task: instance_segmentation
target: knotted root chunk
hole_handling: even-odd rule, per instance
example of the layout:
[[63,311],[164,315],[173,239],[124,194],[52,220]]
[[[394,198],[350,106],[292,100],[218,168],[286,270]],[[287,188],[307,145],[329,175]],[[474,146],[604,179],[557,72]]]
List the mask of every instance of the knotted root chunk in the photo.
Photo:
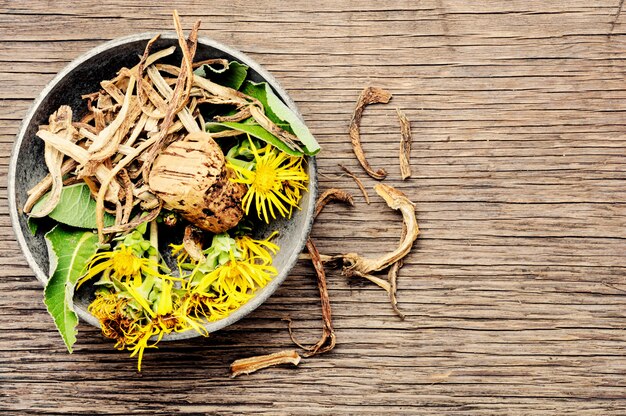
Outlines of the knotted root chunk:
[[172,143],[155,159],[149,178],[149,186],[153,193],[165,202],[165,208],[180,213],[182,217],[201,229],[215,233],[221,233],[237,225],[244,215],[241,205],[241,201],[246,191],[245,185],[235,183],[230,180],[236,175],[225,166],[225,159],[220,147],[207,133],[197,132],[190,134],[183,140]]
[[297,352],[293,350],[286,350],[275,353],[236,360],[230,365],[231,377],[233,378],[243,374],[249,374],[268,367],[283,364],[292,364],[296,367],[300,362],[301,358]]
[[361,93],[358,99],[350,125],[349,129],[349,133],[353,147],[354,153],[365,171],[372,177],[379,180],[384,179],[387,175],[386,171],[382,169],[374,171],[366,159],[360,141],[360,124],[364,109],[367,105],[377,103],[388,103],[391,98],[391,94],[387,91],[383,89],[374,87],[366,87]]

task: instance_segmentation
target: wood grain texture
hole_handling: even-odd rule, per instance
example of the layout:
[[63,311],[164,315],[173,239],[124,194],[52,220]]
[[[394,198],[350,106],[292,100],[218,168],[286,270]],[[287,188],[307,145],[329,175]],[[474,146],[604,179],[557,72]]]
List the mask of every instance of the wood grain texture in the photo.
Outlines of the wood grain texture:
[[[491,1],[440,0],[290,1],[127,1],[0,1],[0,351],[0,414],[207,414],[328,415],[351,414],[546,414],[621,415],[626,413],[626,137],[626,22],[621,0]],[[416,204],[422,234],[400,273],[398,300],[408,319],[400,321],[390,308],[386,294],[374,285],[329,273],[329,287],[338,344],[332,353],[303,361],[298,368],[274,368],[233,380],[228,377],[228,366],[234,359],[291,348],[284,317],[291,317],[300,340],[314,342],[321,331],[319,301],[314,274],[307,262],[301,262],[278,292],[247,319],[209,338],[166,344],[146,354],[141,375],[136,373],[134,360],[117,351],[92,328],[82,324],[74,355],[68,355],[42,303],[42,292],[12,236],[6,198],[6,176],[12,143],[28,106],[54,74],[81,53],[111,38],[143,31],[171,30],[170,12],[176,6],[187,30],[196,18],[203,19],[202,33],[248,53],[274,73],[294,99],[323,148],[319,158],[321,190],[339,186],[354,193],[357,207],[328,206],[312,230],[320,252],[358,251],[371,256],[397,243],[401,218],[376,197],[366,206],[352,179],[342,175],[339,162],[358,174],[370,189],[375,182],[358,167],[346,133],[356,98],[365,85],[387,88],[394,96],[390,103],[366,109],[361,136],[371,164],[389,170],[388,183],[404,191]],[[412,178],[401,182],[397,150],[400,132],[394,107],[404,110],[413,130]]]

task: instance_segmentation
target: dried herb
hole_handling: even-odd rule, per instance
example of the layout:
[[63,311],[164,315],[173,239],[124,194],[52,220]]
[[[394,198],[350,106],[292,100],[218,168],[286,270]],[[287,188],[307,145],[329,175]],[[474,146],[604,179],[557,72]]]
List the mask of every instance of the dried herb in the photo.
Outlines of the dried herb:
[[343,165],[339,164],[340,168],[350,177],[353,179],[361,191],[367,204],[369,205],[370,204],[370,200],[369,195],[362,182],[358,177],[351,172],[348,168]]
[[[91,281],[94,287],[88,311],[99,320],[104,335],[116,341],[115,348],[130,350],[140,366],[144,350],[172,332],[196,331],[207,337],[204,323],[226,317],[248,301],[278,273],[272,262],[280,247],[269,240],[278,233],[273,231],[267,239],[253,239],[254,230],[239,222],[253,212],[270,224],[270,218],[291,217],[308,188],[309,177],[303,155],[319,152],[319,146],[302,121],[274,94],[269,85],[247,82],[248,66],[220,58],[193,63],[198,43],[199,21],[185,38],[177,11],[173,14],[182,60],[179,66],[160,64],[159,60],[176,52],[174,46],[152,53],[158,35],[149,40],[137,66],[120,69],[113,79],[101,81],[99,91],[83,95],[87,110],[81,119],[73,123],[71,108],[62,105],[35,134],[45,142],[45,160],[50,174],[29,191],[24,211],[32,217],[46,217],[72,227],[82,240],[55,238],[58,232],[48,234],[60,266],[46,288],[46,302],[69,348],[74,341],[76,321],[71,298],[76,283]],[[238,122],[261,129],[265,146],[231,129],[207,127],[214,122]],[[159,252],[158,224],[172,225],[184,221],[168,231],[174,234],[184,228],[178,244],[172,244],[171,256]],[[213,138],[232,136],[218,144]],[[61,259],[77,261],[63,267]],[[38,225],[29,219],[31,230]],[[86,256],[87,241],[92,249]]]
[[374,171],[366,159],[361,145],[360,136],[360,124],[364,109],[368,105],[378,103],[388,103],[392,96],[389,92],[383,89],[375,87],[366,87],[361,93],[358,99],[352,118],[349,129],[349,133],[351,140],[354,152],[364,170],[372,177],[379,180],[384,179],[387,175],[386,171],[382,169]]
[[320,293],[320,297],[322,309],[322,318],[323,322],[322,335],[319,341],[315,344],[311,346],[305,346],[296,340],[293,334],[291,324],[289,320],[289,333],[292,340],[295,344],[307,351],[305,356],[308,357],[328,352],[333,349],[336,343],[336,337],[333,329],[331,308],[326,281],[325,269],[318,250],[310,237],[307,241],[306,246],[311,258],[312,263],[316,272],[318,287]]
[[301,357],[295,350],[286,350],[275,353],[236,360],[230,365],[231,377],[233,378],[243,374],[249,374],[268,367],[283,364],[292,364],[296,366],[300,363]]
[[377,258],[373,259],[361,256],[355,253],[349,253],[342,256],[344,261],[344,274],[349,275],[357,275],[371,279],[370,273],[382,270],[399,260],[403,258],[410,252],[411,248],[419,233],[419,230],[415,213],[415,205],[408,199],[404,193],[390,186],[383,184],[379,184],[374,187],[377,194],[383,198],[389,207],[402,213],[404,224],[406,227],[406,234],[396,249]]
[[317,217],[319,214],[328,203],[332,201],[340,201],[349,204],[350,206],[354,206],[354,201],[352,195],[347,192],[336,188],[332,188],[325,191],[318,197],[315,208],[314,217]]
[[412,138],[411,134],[410,123],[405,114],[398,109],[396,109],[401,128],[401,136],[399,158],[400,162],[401,176],[404,181],[411,176],[410,158]]
[[[397,281],[398,273],[404,262],[403,257],[392,264],[388,271],[388,280],[390,284],[390,288],[389,295],[392,308],[397,315],[403,320],[405,319],[405,315],[399,310],[397,303],[397,299],[396,295],[397,291]],[[407,232],[407,227],[403,222],[402,234],[401,232],[400,243],[406,238]]]

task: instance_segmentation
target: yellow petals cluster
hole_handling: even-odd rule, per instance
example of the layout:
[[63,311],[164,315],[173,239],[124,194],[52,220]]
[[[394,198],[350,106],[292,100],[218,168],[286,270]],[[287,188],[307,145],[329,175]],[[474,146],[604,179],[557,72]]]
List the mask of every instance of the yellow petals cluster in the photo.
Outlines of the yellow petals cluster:
[[[186,254],[182,245],[174,245],[172,253],[177,256],[177,263],[180,277],[172,277],[159,272],[164,268],[153,259],[145,257],[123,244],[119,244],[115,249],[96,254],[88,264],[86,273],[81,282],[100,276],[100,285],[106,287],[97,290],[95,300],[89,305],[89,311],[99,320],[103,335],[116,341],[115,348],[131,350],[131,357],[137,357],[140,371],[145,348],[154,348],[165,334],[194,330],[204,336],[209,335],[203,323],[224,318],[252,298],[256,290],[263,287],[278,273],[272,265],[272,255],[277,253],[279,247],[270,241],[275,234],[264,240],[259,240],[246,236],[231,239],[226,236],[224,240],[232,242],[228,251],[223,253],[222,262],[211,267],[191,260]],[[206,252],[211,253],[212,246]]]
[[291,156],[268,144],[267,146],[258,150],[250,139],[250,148],[254,157],[254,168],[250,169],[229,162],[228,166],[236,172],[237,178],[232,181],[247,185],[248,189],[242,201],[242,206],[248,215],[253,202],[259,217],[269,223],[271,217],[276,220],[278,214],[284,217],[291,216],[293,208],[297,208],[303,191],[307,189],[308,176],[303,165],[304,158]]

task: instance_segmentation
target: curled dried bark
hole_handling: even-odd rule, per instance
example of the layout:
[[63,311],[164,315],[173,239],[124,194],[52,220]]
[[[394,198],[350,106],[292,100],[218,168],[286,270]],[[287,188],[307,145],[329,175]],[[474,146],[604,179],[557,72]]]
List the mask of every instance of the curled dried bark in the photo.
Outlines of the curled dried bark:
[[361,93],[358,99],[352,118],[349,129],[349,133],[353,147],[354,152],[364,170],[372,177],[379,180],[384,179],[387,175],[386,171],[382,169],[374,171],[368,162],[363,151],[360,139],[360,124],[364,109],[368,105],[378,103],[388,103],[392,96],[389,92],[383,89],[375,87],[366,87]]
[[333,349],[336,343],[336,338],[332,323],[332,317],[331,308],[326,281],[326,276],[323,263],[320,257],[320,253],[310,237],[307,241],[306,246],[310,254],[312,263],[316,272],[318,287],[320,295],[322,309],[323,331],[321,338],[317,343],[311,346],[305,346],[296,340],[293,334],[291,326],[291,322],[289,322],[289,333],[292,340],[295,344],[306,350],[305,356],[308,357],[328,352]]
[[[49,173],[45,178],[27,192],[28,198],[23,208],[23,213],[30,213],[33,207],[38,200],[49,190],[52,185],[52,177]],[[61,176],[63,176],[75,169],[78,163],[72,159],[68,159],[63,162],[61,169]]]
[[[49,143],[46,143],[44,157],[51,179],[51,188],[49,196],[44,205],[39,209],[37,213],[32,213],[31,217],[40,218],[46,216],[55,208],[60,199],[63,186],[63,178],[62,169],[64,154]],[[64,105],[49,117],[49,124],[47,128],[50,132],[56,134],[63,139],[71,143],[74,141],[74,137],[76,130],[72,125],[72,109],[68,106]]]
[[414,242],[419,234],[419,230],[415,213],[415,205],[408,199],[404,193],[390,186],[383,184],[379,184],[375,186],[375,190],[385,201],[389,207],[402,213],[404,223],[406,227],[406,234],[396,249],[377,258],[373,259],[361,256],[355,253],[350,253],[343,255],[344,263],[344,274],[349,275],[357,275],[370,279],[370,273],[382,270],[399,260],[405,257],[410,251]]
[[275,353],[236,360],[230,365],[231,377],[233,378],[243,374],[249,374],[265,368],[282,364],[292,364],[296,366],[300,363],[301,357],[295,350],[286,350]]
[[352,195],[347,192],[336,188],[332,188],[325,191],[319,196],[317,200],[314,214],[314,218],[318,216],[319,214],[329,202],[334,201],[340,201],[346,203],[351,206],[354,206],[354,201]]
[[366,274],[384,269],[394,262],[404,257],[410,250],[412,245],[419,233],[415,212],[415,206],[402,192],[388,185],[380,184],[375,187],[376,192],[383,198],[390,208],[401,211],[407,230],[407,234],[398,247],[393,251],[374,259],[365,258],[353,253],[344,255],[344,259],[348,264],[347,271],[358,274]]
[[410,123],[405,114],[398,109],[396,109],[401,128],[401,136],[399,157],[402,180],[405,180],[411,176],[410,158],[412,139],[410,125]]
[[350,177],[353,179],[361,191],[367,204],[369,205],[370,204],[370,200],[369,195],[361,180],[355,175],[346,167],[343,165],[339,164],[340,168]]

